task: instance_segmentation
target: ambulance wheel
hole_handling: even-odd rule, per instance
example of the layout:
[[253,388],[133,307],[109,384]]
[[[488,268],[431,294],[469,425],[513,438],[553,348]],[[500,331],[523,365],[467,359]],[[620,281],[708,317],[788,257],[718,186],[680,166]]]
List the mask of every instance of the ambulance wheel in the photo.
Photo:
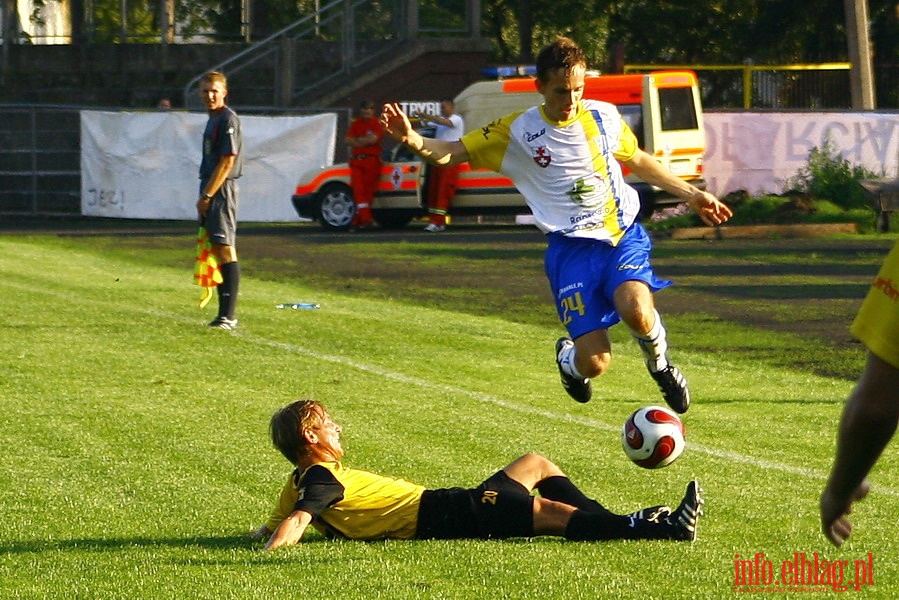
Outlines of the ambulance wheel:
[[349,228],[355,214],[356,207],[352,197],[351,189],[343,183],[329,183],[322,188],[318,194],[318,200],[319,212],[318,219],[322,226],[328,229],[344,230]]

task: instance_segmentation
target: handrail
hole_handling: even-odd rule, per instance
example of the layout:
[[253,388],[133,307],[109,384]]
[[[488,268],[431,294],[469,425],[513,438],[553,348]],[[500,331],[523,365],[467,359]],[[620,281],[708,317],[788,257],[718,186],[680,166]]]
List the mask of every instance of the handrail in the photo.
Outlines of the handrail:
[[[183,89],[184,106],[189,107],[196,96],[196,87],[207,71],[228,71],[229,76],[241,71],[278,50],[277,42],[284,39],[297,39],[318,31],[321,27],[343,17],[342,38],[343,42],[341,50],[344,55],[342,72],[347,72],[355,61],[349,64],[346,62],[352,60],[352,50],[356,39],[355,28],[351,19],[345,17],[368,0],[333,0],[326,5],[319,7],[316,11],[259,41],[218,64],[205,70],[190,80]],[[303,90],[312,88],[323,82],[316,82]]]

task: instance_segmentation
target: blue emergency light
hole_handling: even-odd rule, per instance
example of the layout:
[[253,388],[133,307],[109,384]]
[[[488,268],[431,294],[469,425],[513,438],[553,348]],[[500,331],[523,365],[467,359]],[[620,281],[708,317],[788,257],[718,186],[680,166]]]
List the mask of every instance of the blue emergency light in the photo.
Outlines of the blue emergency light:
[[481,70],[482,75],[486,78],[491,79],[501,79],[507,77],[513,77],[536,76],[536,65],[499,65],[497,66],[486,67]]

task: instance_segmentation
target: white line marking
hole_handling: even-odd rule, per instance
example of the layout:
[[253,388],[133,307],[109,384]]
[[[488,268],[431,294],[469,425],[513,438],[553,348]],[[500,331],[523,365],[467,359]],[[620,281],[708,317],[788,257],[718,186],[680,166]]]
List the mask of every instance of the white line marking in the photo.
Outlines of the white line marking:
[[[340,365],[405,384],[434,389],[454,394],[465,396],[506,409],[547,419],[572,423],[603,431],[620,432],[620,426],[615,426],[590,418],[553,412],[529,406],[525,406],[507,401],[490,394],[479,392],[403,374],[374,365],[362,363],[343,356],[325,354],[290,343],[276,341],[244,333],[239,330],[233,333],[252,343],[272,347],[318,360]],[[742,454],[720,450],[690,442],[690,451],[707,455],[721,460],[748,465],[765,470],[774,470],[811,479],[825,481],[829,475],[820,471],[773,462]],[[872,492],[899,498],[899,490],[890,487],[872,486]]]

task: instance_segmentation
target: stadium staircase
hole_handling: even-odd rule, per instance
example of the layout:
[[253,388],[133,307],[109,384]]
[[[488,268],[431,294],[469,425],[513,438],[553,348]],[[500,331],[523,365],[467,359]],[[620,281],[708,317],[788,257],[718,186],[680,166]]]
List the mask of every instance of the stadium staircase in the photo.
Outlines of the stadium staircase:
[[[407,26],[406,3],[402,1],[376,4],[368,0],[333,0],[312,14],[252,45],[210,68],[228,73],[230,89],[239,90],[241,105],[269,106],[329,106],[344,103],[358,91],[430,54],[459,55],[470,72],[471,52],[480,52],[485,63],[489,47],[486,41],[467,38],[420,38],[410,34]],[[201,72],[188,82],[183,89],[184,107],[200,108],[197,92]],[[389,10],[373,15],[372,11],[386,6]]]

